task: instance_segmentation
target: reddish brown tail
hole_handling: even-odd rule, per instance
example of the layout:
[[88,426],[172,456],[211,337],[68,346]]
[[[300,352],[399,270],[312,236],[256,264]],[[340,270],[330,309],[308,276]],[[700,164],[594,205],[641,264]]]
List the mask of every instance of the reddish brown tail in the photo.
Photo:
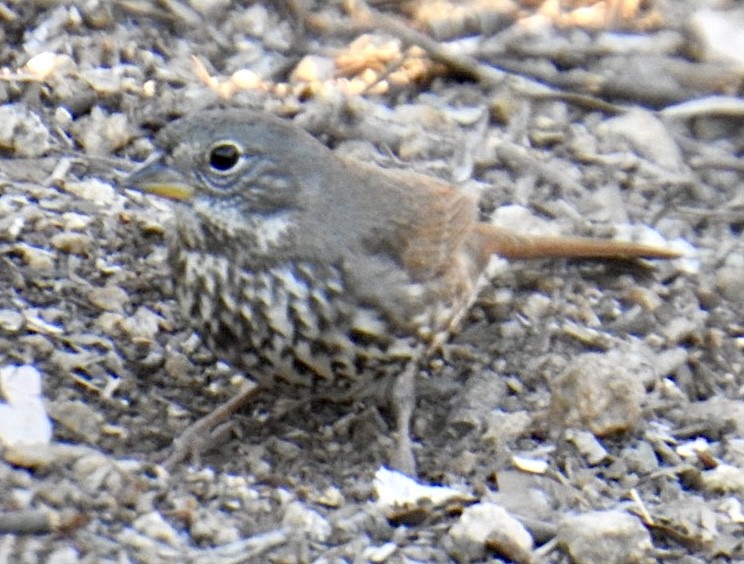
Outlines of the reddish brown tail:
[[474,228],[481,244],[480,248],[485,249],[488,255],[494,254],[511,259],[566,258],[595,258],[618,259],[641,258],[671,259],[681,256],[680,252],[666,247],[611,240],[594,239],[590,238],[530,235],[520,234],[508,229],[486,224],[479,224]]

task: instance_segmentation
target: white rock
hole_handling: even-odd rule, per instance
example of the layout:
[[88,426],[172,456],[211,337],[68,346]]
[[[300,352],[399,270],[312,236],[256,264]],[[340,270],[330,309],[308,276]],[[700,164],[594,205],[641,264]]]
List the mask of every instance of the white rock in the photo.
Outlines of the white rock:
[[7,403],[0,404],[0,442],[10,447],[28,445],[45,445],[50,442],[52,435],[52,425],[45,409],[41,395],[41,375],[34,367],[27,365],[20,366],[10,365],[0,369],[0,390]]
[[701,48],[703,60],[728,62],[744,68],[744,10],[740,9],[733,10],[719,11],[708,9],[700,9],[690,18],[690,29],[697,38]]
[[706,491],[718,493],[734,493],[740,495],[744,494],[744,471],[737,467],[727,464],[720,464],[713,469],[702,472],[701,479],[703,487]]
[[15,333],[19,331],[23,325],[24,321],[23,315],[19,312],[13,309],[8,309],[2,308],[0,311],[0,329],[10,333]]
[[532,551],[533,543],[532,537],[520,522],[499,505],[492,503],[480,503],[465,509],[457,522],[450,528],[449,537],[452,542],[451,553],[459,560],[471,560],[482,559],[486,554],[487,546],[496,550],[503,556],[515,561],[522,561]]
[[464,499],[464,494],[454,489],[442,486],[428,486],[420,484],[404,474],[382,467],[375,473],[374,488],[377,498],[377,504],[384,510],[406,507],[426,501],[436,506],[458,499]]

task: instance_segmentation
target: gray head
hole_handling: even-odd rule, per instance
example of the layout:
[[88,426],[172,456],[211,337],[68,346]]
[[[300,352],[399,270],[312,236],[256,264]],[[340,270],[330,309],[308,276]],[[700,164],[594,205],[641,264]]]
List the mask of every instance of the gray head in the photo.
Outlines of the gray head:
[[158,136],[157,145],[161,152],[128,179],[129,184],[139,189],[181,201],[194,201],[205,198],[210,199],[220,208],[238,208],[245,212],[271,213],[291,208],[298,203],[300,190],[314,161],[330,151],[299,128],[272,116],[247,110],[210,110],[180,119],[165,127]]
[[219,250],[222,245],[235,245],[236,238],[247,251],[253,246],[263,253],[288,242],[286,235],[292,216],[301,210],[312,196],[306,194],[324,184],[318,173],[324,169],[318,161],[333,159],[332,152],[298,127],[267,114],[246,110],[209,110],[177,120],[160,131],[156,143],[159,151],[127,179],[128,186],[180,202],[177,211],[179,233],[186,242]]

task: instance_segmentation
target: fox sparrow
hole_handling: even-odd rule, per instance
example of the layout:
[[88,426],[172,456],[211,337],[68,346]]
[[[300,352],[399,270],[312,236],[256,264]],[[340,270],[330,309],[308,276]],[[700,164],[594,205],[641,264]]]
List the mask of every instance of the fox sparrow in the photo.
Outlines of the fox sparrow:
[[[674,257],[677,253],[660,247],[578,238],[549,238],[522,235],[478,221],[475,201],[442,181],[411,173],[389,171],[341,158],[301,129],[276,117],[245,110],[213,110],[175,121],[162,131],[157,142],[162,151],[129,177],[127,185],[177,201],[175,227],[170,235],[169,258],[175,281],[175,293],[184,315],[216,354],[256,378],[260,387],[286,388],[288,393],[310,394],[323,391],[350,396],[361,394],[373,383],[389,382],[398,435],[393,465],[406,472],[415,472],[409,436],[417,367],[449,337],[475,300],[482,285],[488,280],[488,265],[493,254],[506,258],[565,257]],[[199,427],[200,432],[227,417],[253,393],[248,389]]]

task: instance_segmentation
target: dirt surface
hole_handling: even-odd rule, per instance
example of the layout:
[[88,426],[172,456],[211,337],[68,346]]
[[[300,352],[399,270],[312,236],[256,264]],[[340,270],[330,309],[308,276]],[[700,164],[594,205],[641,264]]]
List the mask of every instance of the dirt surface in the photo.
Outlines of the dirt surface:
[[[279,562],[507,560],[523,562],[723,562],[744,558],[741,500],[744,490],[744,255],[741,180],[743,62],[718,52],[704,25],[714,17],[736,22],[737,12],[710,12],[698,2],[597,3],[486,2],[379,2],[380,13],[327,4],[226,1],[9,1],[0,6],[0,377],[24,365],[41,378],[43,406],[54,424],[50,444],[2,446],[0,466],[0,562]],[[343,404],[262,396],[222,431],[200,458],[167,471],[157,463],[178,433],[233,394],[247,378],[212,356],[178,314],[165,257],[164,234],[172,227],[169,204],[123,188],[124,175],[151,153],[154,133],[173,118],[215,106],[257,107],[293,120],[341,153],[389,167],[408,168],[439,176],[480,194],[484,217],[527,230],[666,241],[690,255],[668,263],[537,262],[508,265],[484,294],[459,334],[421,374],[414,426],[420,483],[454,488],[447,501],[419,500],[392,507],[377,500],[393,493],[380,470],[393,446],[388,412],[366,402]],[[44,418],[15,407],[5,383],[4,405],[19,428],[43,431]]]

